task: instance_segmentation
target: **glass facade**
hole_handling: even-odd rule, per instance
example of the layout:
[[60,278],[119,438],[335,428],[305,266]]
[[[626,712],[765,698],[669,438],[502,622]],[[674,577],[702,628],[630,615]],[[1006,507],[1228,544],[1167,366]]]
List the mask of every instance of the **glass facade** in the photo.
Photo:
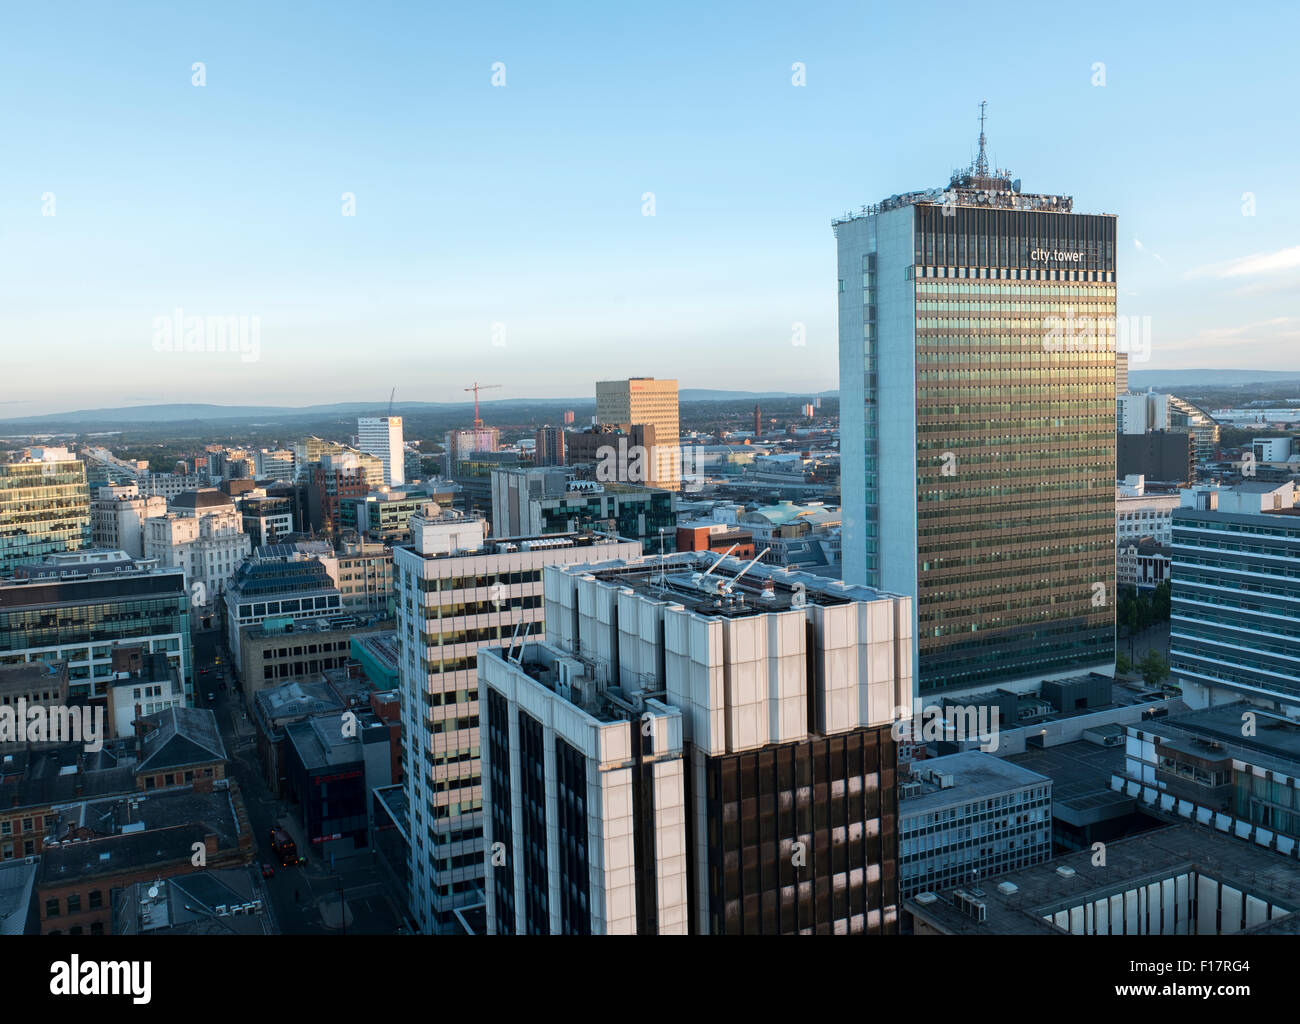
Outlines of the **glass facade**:
[[916,512],[919,684],[922,693],[977,686],[1111,660],[1114,653],[1115,545],[1115,221],[1113,217],[963,207],[953,210],[922,204],[915,207],[914,268],[916,372]]
[[68,660],[71,692],[88,696],[105,696],[111,670],[113,645],[139,640],[149,652],[165,652],[178,669],[188,693],[192,695],[191,667],[190,602],[181,571],[138,574],[107,579],[87,579],[0,586],[0,663],[13,664],[31,660]]
[[0,575],[11,575],[15,566],[24,562],[38,561],[48,554],[76,550],[91,545],[90,499],[84,463],[78,460],[64,461],[34,461],[0,464]]

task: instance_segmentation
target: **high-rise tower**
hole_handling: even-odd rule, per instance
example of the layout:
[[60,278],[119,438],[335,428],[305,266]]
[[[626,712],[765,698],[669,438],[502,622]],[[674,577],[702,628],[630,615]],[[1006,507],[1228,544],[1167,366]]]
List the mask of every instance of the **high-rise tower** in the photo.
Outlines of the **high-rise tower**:
[[1069,196],[1025,193],[1008,172],[988,169],[981,111],[980,154],[969,169],[954,173],[948,188],[897,195],[833,222],[838,248],[844,579],[915,596],[919,695],[967,692],[1114,664],[1114,576],[1116,221],[1113,215],[1075,214]]

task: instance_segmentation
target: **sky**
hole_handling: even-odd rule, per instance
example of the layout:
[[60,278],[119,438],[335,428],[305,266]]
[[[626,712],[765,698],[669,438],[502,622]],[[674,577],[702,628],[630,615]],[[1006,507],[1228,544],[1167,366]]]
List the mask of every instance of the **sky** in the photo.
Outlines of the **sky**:
[[[0,416],[171,402],[294,405],[366,400],[461,401],[474,381],[502,385],[491,398],[592,396],[596,380],[640,375],[678,378],[681,386],[812,393],[837,386],[836,259],[831,218],[896,193],[941,185],[976,152],[979,101],[988,100],[989,155],[1031,191],[1073,194],[1077,211],[1119,215],[1119,314],[1152,318],[1149,368],[1300,369],[1300,132],[1295,111],[1297,4],[1041,4],[975,13],[959,4],[835,3],[578,3],[48,4],[10,8],[0,46],[0,346]],[[249,317],[244,352],[191,352],[164,332],[175,317]]]

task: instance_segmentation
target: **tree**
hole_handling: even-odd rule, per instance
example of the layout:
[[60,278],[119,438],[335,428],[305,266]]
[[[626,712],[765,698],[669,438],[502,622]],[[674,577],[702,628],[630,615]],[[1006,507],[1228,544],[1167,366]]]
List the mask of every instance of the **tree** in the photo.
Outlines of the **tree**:
[[1152,618],[1154,622],[1169,622],[1171,612],[1171,582],[1167,580],[1160,583],[1151,594]]
[[1121,675],[1126,674],[1132,670],[1133,666],[1128,654],[1121,650],[1116,653],[1116,674]]
[[1163,680],[1169,676],[1169,666],[1163,656],[1155,650],[1150,650],[1137,666],[1147,686],[1153,688],[1159,685]]

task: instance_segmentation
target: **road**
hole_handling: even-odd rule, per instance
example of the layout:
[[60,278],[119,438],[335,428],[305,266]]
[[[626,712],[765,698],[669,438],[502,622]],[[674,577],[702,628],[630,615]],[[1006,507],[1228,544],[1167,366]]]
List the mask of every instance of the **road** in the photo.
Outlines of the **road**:
[[[218,631],[204,631],[193,635],[196,681],[196,706],[213,710],[230,761],[229,774],[238,782],[255,840],[258,864],[272,864],[275,874],[264,881],[280,933],[298,935],[339,934],[337,903],[341,884],[345,896],[347,934],[394,934],[402,918],[388,900],[379,870],[369,856],[352,858],[335,870],[315,856],[315,850],[298,850],[308,858],[308,864],[283,868],[270,848],[270,832],[287,819],[300,820],[294,807],[276,798],[264,779],[258,758],[255,729],[245,715],[241,696],[232,689],[228,668],[230,659]],[[292,830],[301,835],[300,824]]]

